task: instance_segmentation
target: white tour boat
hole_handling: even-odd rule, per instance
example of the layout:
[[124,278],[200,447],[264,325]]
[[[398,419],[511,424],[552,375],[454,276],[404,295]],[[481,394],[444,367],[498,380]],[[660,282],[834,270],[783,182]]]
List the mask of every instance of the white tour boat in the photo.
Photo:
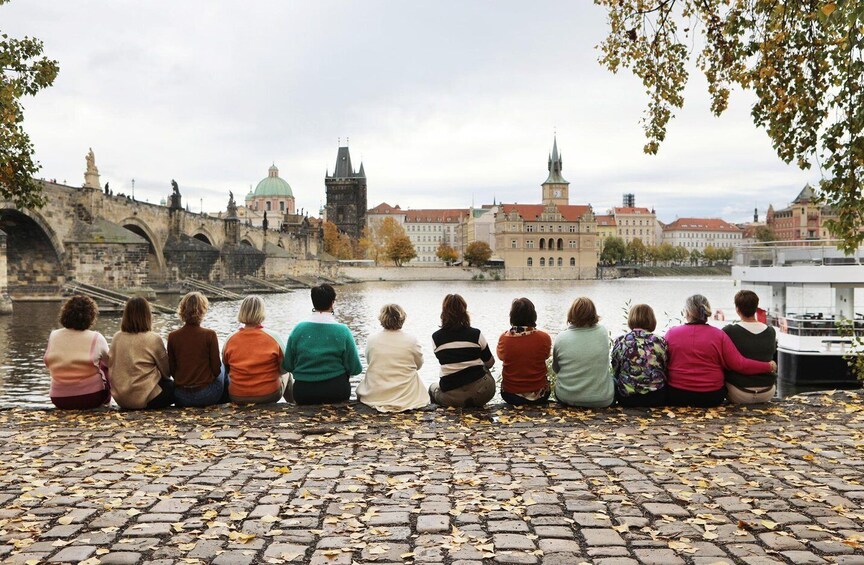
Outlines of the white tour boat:
[[848,358],[858,352],[852,334],[864,337],[864,316],[860,307],[856,312],[855,303],[856,289],[864,289],[864,254],[860,249],[848,256],[828,241],[781,241],[740,246],[736,252],[731,274],[743,289],[753,290],[760,297],[760,307],[767,311],[767,322],[776,328],[778,339],[778,393],[783,396],[805,391],[860,387],[860,383],[849,367]]

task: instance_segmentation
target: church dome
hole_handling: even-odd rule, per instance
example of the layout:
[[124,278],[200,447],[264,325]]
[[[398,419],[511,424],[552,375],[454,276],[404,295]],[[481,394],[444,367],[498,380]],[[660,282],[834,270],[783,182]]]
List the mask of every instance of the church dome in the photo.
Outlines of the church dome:
[[278,168],[273,164],[268,171],[268,176],[259,182],[255,189],[254,194],[255,197],[284,197],[293,198],[293,192],[289,184],[284,180],[280,178]]

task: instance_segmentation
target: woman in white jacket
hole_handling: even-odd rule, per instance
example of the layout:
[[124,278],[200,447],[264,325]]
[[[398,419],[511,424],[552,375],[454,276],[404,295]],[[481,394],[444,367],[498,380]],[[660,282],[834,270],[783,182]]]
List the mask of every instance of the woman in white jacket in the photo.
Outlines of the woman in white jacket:
[[430,398],[427,389],[420,380],[418,370],[423,365],[423,356],[418,340],[413,336],[402,331],[406,315],[402,308],[394,304],[388,304],[381,308],[379,320],[384,330],[369,338],[366,349],[367,371],[357,390],[357,399],[380,412],[400,412],[423,407],[429,404]]

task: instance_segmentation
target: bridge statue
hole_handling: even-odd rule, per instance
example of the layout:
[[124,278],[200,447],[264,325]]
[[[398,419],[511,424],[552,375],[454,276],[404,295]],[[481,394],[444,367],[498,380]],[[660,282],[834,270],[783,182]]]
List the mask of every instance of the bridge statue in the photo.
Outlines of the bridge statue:
[[267,217],[267,213],[265,210],[264,213],[262,223],[263,230],[266,232],[268,228],[269,222]]
[[233,191],[229,191],[229,200],[227,208],[227,214],[226,219],[237,219],[237,206],[233,195]]
[[85,157],[86,162],[85,181],[83,186],[89,188],[99,190],[101,186],[98,169],[95,163],[95,155],[91,147]]
[[182,198],[180,193],[178,183],[173,178],[171,182],[172,188],[172,193],[170,197],[170,209],[175,210],[182,210]]

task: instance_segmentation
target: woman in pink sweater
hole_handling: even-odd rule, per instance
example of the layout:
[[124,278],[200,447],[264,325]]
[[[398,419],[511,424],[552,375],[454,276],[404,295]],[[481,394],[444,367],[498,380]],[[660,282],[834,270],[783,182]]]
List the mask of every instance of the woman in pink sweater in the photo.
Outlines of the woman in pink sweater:
[[72,296],[63,306],[60,315],[60,322],[63,328],[52,331],[49,337],[44,360],[51,376],[50,399],[58,409],[91,409],[107,404],[110,400],[106,361],[108,352],[108,345],[102,334],[91,330],[98,313],[97,304],[87,296]]
[[667,330],[665,337],[668,344],[668,366],[667,403],[674,406],[712,407],[720,405],[725,398],[724,369],[730,369],[742,374],[757,374],[776,371],[776,363],[752,360],[742,356],[730,339],[723,331],[706,324],[712,310],[708,301],[703,295],[693,295],[686,300],[684,312],[687,323]]

